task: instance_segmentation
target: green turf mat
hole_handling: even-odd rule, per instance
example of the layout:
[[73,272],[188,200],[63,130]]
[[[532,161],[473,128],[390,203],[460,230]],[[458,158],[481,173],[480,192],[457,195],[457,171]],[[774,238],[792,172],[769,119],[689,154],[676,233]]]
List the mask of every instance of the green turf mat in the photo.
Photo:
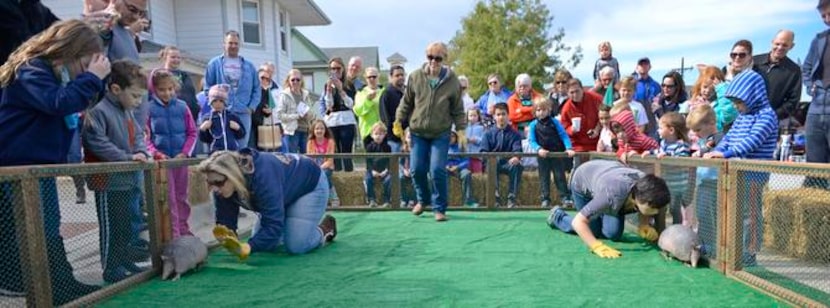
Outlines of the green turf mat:
[[578,237],[549,229],[545,223],[547,212],[450,212],[450,222],[437,224],[429,214],[417,218],[406,212],[334,213],[338,220],[339,234],[335,243],[304,256],[290,256],[283,254],[256,254],[243,264],[223,251],[212,254],[206,268],[177,282],[153,280],[108,300],[101,306],[236,307],[264,306],[277,307],[393,307],[408,306],[449,307],[534,306],[563,307],[585,306],[646,307],[775,307],[783,304],[753,289],[709,269],[691,269],[677,262],[666,262],[656,249],[627,234],[627,243],[609,243],[623,253],[623,257],[615,260],[601,259],[589,253]]

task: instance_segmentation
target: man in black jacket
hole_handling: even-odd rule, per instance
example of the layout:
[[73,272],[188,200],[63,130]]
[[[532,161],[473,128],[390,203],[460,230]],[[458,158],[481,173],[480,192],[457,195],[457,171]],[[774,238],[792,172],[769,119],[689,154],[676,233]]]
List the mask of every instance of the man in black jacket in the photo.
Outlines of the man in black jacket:
[[[389,84],[385,89],[381,95],[379,103],[379,109],[381,121],[386,125],[387,131],[391,132],[395,121],[395,114],[403,95],[405,76],[405,72],[403,67],[399,65],[391,66],[389,77]],[[401,139],[393,134],[387,134],[387,142],[394,153],[400,152],[401,148]],[[405,128],[406,119],[401,119],[401,123]]]
[[801,96],[802,87],[801,82],[801,70],[798,64],[791,60],[786,54],[794,47],[794,33],[789,30],[780,30],[772,41],[772,47],[769,53],[760,54],[753,57],[754,70],[764,77],[767,85],[769,99],[771,107],[776,111],[780,122],[779,127],[782,134],[792,134],[796,128],[803,125],[806,114],[806,110],[802,113],[797,112]]

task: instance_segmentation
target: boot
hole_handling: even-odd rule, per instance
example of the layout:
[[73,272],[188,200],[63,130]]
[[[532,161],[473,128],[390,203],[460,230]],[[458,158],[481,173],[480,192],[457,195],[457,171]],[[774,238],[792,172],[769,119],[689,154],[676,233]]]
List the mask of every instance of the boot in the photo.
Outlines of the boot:
[[335,238],[337,234],[336,219],[330,215],[326,215],[321,222],[318,227],[322,231],[323,235],[323,240],[324,244],[332,242]]

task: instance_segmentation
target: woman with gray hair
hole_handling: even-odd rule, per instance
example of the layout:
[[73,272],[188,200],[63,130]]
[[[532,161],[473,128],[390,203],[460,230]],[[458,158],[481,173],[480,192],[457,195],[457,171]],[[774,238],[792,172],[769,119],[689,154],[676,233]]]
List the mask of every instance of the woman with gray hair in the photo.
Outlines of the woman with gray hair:
[[[216,227],[213,232],[217,240],[227,249],[242,260],[246,259],[251,253],[265,251],[275,251],[282,243],[289,254],[303,254],[334,240],[337,232],[335,219],[329,215],[324,215],[328,199],[329,190],[327,177],[315,162],[303,155],[259,152],[249,148],[237,152],[227,151],[215,152],[198,166],[198,170],[205,174],[208,185],[213,192],[216,208]],[[260,219],[257,225],[257,230],[247,243],[242,243],[237,239],[236,232],[240,206],[258,213]]]

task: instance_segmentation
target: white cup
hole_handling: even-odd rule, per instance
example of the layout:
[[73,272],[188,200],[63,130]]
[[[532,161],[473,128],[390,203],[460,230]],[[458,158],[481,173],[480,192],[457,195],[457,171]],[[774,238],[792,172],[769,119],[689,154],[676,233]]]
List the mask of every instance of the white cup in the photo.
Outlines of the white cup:
[[572,131],[575,132],[579,132],[581,129],[581,117],[575,117],[571,119],[572,125]]

